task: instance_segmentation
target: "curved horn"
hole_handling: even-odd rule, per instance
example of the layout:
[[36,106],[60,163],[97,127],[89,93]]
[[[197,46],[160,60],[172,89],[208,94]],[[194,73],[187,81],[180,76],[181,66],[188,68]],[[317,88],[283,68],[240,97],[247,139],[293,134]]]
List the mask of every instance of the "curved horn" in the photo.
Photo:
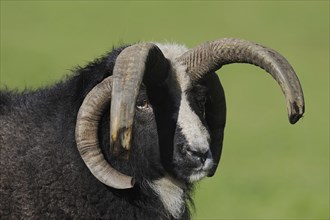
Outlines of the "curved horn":
[[198,80],[204,77],[208,73],[216,71],[223,65],[233,63],[250,63],[265,69],[279,84],[286,98],[289,120],[291,124],[295,124],[302,116],[304,112],[304,99],[302,89],[299,81],[293,69],[286,59],[277,52],[273,50],[255,43],[240,39],[226,38],[210,42],[207,42],[195,48],[188,51],[179,58],[180,61],[187,66],[187,71],[193,80]]
[[110,101],[112,86],[112,79],[111,76],[105,79],[91,90],[84,100],[78,113],[76,128],[76,141],[79,152],[83,160],[93,175],[100,181],[108,186],[119,189],[133,188],[134,184],[134,179],[119,172],[113,168],[111,166],[105,159],[99,146],[98,137],[98,127],[101,116]]
[[151,43],[141,43],[128,47],[122,51],[117,58],[113,73],[113,84],[111,108],[110,121],[110,152],[120,157],[128,158],[132,139],[132,132],[133,120],[135,112],[135,107],[137,96],[139,92],[141,82],[143,80],[147,87],[155,87],[161,84],[167,78],[169,65],[168,61],[157,46]]

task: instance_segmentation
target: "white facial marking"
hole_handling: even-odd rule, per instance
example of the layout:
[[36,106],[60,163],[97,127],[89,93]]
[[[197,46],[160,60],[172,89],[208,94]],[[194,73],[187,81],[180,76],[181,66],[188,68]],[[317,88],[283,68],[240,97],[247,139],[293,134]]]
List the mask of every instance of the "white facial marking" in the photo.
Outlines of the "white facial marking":
[[166,176],[150,183],[149,184],[156,194],[158,195],[164,206],[169,213],[171,215],[176,219],[180,219],[185,210],[185,205],[184,207],[185,202],[183,198],[183,190],[180,186],[180,183],[171,177],[170,176]]
[[[164,55],[171,63],[172,67],[171,74],[169,78],[178,82],[179,84],[179,88],[176,88],[172,91],[175,95],[180,96],[179,111],[177,121],[178,125],[181,129],[181,131],[189,145],[192,150],[204,153],[209,150],[209,144],[210,136],[208,131],[203,124],[200,119],[197,115],[191,108],[188,101],[187,97],[186,92],[191,85],[191,80],[186,71],[186,67],[176,60],[179,57],[188,50],[185,46],[181,45],[173,44],[163,44],[155,43],[160,48]],[[208,158],[203,165],[194,172],[190,177],[190,181],[194,182],[201,179],[206,176],[209,170],[213,164],[213,160]]]
[[208,151],[209,147],[209,133],[196,114],[191,108],[189,104],[185,93],[183,92],[181,97],[181,101],[178,118],[178,124],[182,130],[182,132],[192,150],[198,151],[202,153],[204,153]]
[[189,76],[187,75],[185,66],[184,66],[176,60],[179,57],[188,50],[185,46],[181,45],[171,44],[162,44],[156,43],[163,53],[165,57],[171,61],[173,74],[176,78],[179,84],[181,90],[181,94],[180,107],[178,118],[178,124],[182,130],[182,132],[189,144],[192,149],[201,152],[205,152],[209,149],[209,145],[208,141],[210,137],[207,130],[200,120],[196,113],[192,111],[190,106],[185,92],[190,86],[191,80]]

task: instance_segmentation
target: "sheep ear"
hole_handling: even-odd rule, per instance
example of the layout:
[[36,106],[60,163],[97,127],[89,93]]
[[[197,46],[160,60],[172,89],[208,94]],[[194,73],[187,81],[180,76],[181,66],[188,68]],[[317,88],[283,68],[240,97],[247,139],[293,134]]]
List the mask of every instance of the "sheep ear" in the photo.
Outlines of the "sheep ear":
[[210,150],[211,150],[214,162],[214,166],[210,171],[208,175],[210,177],[214,175],[218,166],[219,161],[221,156],[225,125],[226,121],[226,104],[224,91],[219,79],[216,73],[212,73],[208,75],[203,79],[203,83],[208,89],[208,96],[205,107],[205,116],[207,124],[210,130],[211,143],[210,144]]

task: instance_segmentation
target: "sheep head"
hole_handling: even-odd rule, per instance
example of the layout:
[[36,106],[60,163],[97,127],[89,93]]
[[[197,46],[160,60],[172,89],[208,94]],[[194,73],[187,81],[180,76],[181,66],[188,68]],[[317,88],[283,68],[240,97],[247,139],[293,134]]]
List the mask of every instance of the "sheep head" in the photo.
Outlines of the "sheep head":
[[193,182],[207,176],[213,176],[217,168],[221,155],[223,136],[226,118],[226,106],[224,92],[220,82],[215,72],[223,65],[231,63],[250,63],[265,69],[279,84],[286,98],[290,124],[295,124],[304,113],[304,99],[300,83],[293,69],[286,59],[274,50],[245,40],[227,38],[206,43],[187,51],[183,49],[177,57],[169,56],[168,49],[152,43],[140,43],[126,48],[118,55],[113,71],[113,75],[105,79],[87,95],[78,113],[76,129],[76,139],[78,149],[85,163],[95,177],[108,186],[119,189],[130,188],[134,186],[134,178],[123,174],[112,167],[104,158],[100,149],[97,136],[98,123],[104,110],[111,99],[110,122],[110,152],[118,157],[128,158],[132,143],[133,125],[137,98],[141,84],[145,85],[157,126],[159,147],[161,162],[167,172],[184,181]]

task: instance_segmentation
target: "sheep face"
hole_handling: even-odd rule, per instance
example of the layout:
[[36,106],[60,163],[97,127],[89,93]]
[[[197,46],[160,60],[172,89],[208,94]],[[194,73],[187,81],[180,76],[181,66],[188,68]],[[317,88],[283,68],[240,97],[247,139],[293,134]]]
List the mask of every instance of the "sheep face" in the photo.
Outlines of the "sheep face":
[[[220,81],[214,72],[226,64],[235,63],[249,63],[260,67],[268,72],[280,85],[287,101],[288,114],[290,123],[295,124],[304,113],[304,99],[302,89],[294,70],[285,58],[274,50],[249,41],[230,38],[226,38],[205,43],[195,48],[189,50],[185,47],[179,45],[144,43],[133,45],[124,49],[117,57],[113,71],[113,75],[105,79],[92,90],[86,97],[78,113],[76,131],[76,138],[79,152],[87,166],[97,179],[109,186],[116,188],[130,188],[134,186],[134,179],[119,172],[105,161],[97,141],[97,130],[100,119],[100,114],[111,97],[110,118],[110,153],[114,158],[119,157],[128,159],[128,155],[141,148],[156,152],[161,163],[156,159],[154,164],[161,164],[165,171],[180,180],[187,182],[194,182],[206,176],[211,176],[215,173],[221,154],[226,112],[225,96]],[[157,134],[152,136],[152,140],[159,139],[156,143],[152,142],[157,148],[143,145],[149,145],[142,141],[138,144],[131,143],[134,138],[133,122],[139,114],[135,114],[136,104],[140,87],[145,84],[146,97],[151,104],[148,120],[154,118]],[[148,159],[152,158],[152,154],[146,154]],[[146,170],[152,169],[147,163]],[[137,165],[137,170],[145,167]],[[133,152],[129,149],[134,146]]]
[[[208,88],[202,83],[192,83],[192,81],[186,72],[186,68],[180,64],[176,59],[189,49],[183,46],[172,44],[156,44],[160,49],[170,64],[169,75],[166,84],[168,94],[161,101],[162,105],[157,105],[153,106],[153,112],[155,115],[158,128],[158,135],[161,161],[166,171],[174,176],[178,179],[189,182],[193,182],[199,180],[207,175],[215,163],[213,161],[212,152],[210,148],[211,138],[206,119],[205,105],[208,98]],[[153,96],[154,91],[151,92]]]
[[[198,84],[185,89],[182,91],[177,89],[166,98],[166,106],[151,105],[146,94],[144,86],[141,90],[137,102],[137,109],[135,119],[133,135],[133,147],[131,155],[134,156],[133,160],[138,160],[138,152],[143,152],[147,156],[148,164],[152,165],[145,169],[156,169],[161,166],[167,173],[184,182],[194,182],[206,176],[214,165],[210,145],[211,139],[205,117],[205,106],[207,99],[208,91],[206,87],[200,84]],[[136,140],[137,137],[142,135],[134,132],[141,132],[141,120],[146,118],[152,119],[142,123],[148,128],[144,130],[144,140]],[[152,141],[146,145],[146,139],[151,140],[159,140],[158,142]],[[135,146],[143,149],[134,150]],[[155,170],[150,170],[150,172],[155,172]]]

